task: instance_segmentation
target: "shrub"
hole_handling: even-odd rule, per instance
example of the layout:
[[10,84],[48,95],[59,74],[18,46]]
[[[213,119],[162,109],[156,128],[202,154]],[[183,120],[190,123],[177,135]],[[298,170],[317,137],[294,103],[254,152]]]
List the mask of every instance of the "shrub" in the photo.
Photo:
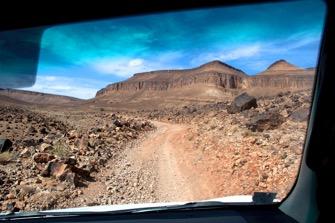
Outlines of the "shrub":
[[64,142],[60,141],[57,141],[53,146],[53,150],[50,152],[54,155],[59,156],[57,157],[62,157],[64,158],[70,156],[71,154],[69,146]]
[[12,152],[5,151],[7,152],[0,153],[0,164],[5,164],[9,162],[14,158],[14,154],[10,153]]

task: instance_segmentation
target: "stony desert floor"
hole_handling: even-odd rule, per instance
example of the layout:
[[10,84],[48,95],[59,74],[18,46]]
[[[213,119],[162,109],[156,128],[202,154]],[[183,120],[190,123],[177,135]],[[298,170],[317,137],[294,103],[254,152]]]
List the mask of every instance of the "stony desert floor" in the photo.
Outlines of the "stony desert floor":
[[1,211],[20,210],[29,211],[93,205],[177,201],[189,201],[207,199],[232,195],[251,194],[256,191],[276,192],[279,200],[284,198],[295,182],[302,154],[311,99],[309,91],[281,93],[275,96],[257,98],[257,107],[231,114],[227,112],[228,102],[203,105],[194,105],[158,110],[145,110],[113,113],[113,109],[92,111],[51,109],[44,107],[40,109],[27,106],[0,105],[0,138],[8,138],[13,143],[9,150],[0,153],[0,207]]

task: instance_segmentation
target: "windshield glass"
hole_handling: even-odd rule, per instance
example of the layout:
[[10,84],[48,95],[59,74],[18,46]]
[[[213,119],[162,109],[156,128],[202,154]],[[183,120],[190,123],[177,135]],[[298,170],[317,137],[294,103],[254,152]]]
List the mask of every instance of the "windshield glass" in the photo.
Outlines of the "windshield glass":
[[[296,179],[301,159],[308,121],[312,90],[323,25],[325,10],[323,3],[318,1],[299,1],[293,2],[201,9],[117,18],[107,20],[56,26],[46,29],[42,39],[36,82],[32,87],[0,90],[0,207],[1,211],[18,210],[30,211],[99,205],[154,203],[216,199],[238,195],[252,195],[256,192],[274,192],[279,202],[288,194]],[[228,201],[251,201],[247,196],[238,196]]]

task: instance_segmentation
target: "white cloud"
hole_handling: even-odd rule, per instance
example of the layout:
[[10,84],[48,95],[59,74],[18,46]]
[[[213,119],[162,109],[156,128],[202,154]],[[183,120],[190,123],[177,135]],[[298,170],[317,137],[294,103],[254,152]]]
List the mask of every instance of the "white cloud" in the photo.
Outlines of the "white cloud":
[[316,43],[320,43],[320,36],[311,35],[305,34],[295,34],[297,35],[293,35],[286,39],[282,40],[278,40],[270,42],[264,43],[263,46],[262,52],[265,53],[277,54],[282,53],[286,53],[311,44]]
[[46,81],[55,81],[56,79],[56,77],[54,76],[46,76],[44,77]]
[[224,52],[218,56],[222,61],[228,61],[235,60],[247,57],[251,57],[256,55],[260,53],[261,48],[262,47],[258,44],[255,45],[245,46],[237,48],[233,50],[226,52]]
[[128,64],[129,67],[134,67],[139,66],[143,64],[143,60],[141,59],[132,59],[134,60],[130,60]]
[[74,78],[55,76],[41,76],[41,75],[37,77],[36,83],[33,86],[28,88],[24,88],[24,90],[27,90],[40,92],[53,94],[69,96],[78,98],[85,99],[93,98],[99,88],[94,88],[92,80],[89,80]]
[[145,65],[145,61],[141,59],[128,59],[123,58],[119,59],[103,59],[93,62],[91,66],[97,71],[100,73],[106,74],[110,74],[115,75],[121,77],[128,77],[135,73],[136,73],[142,70]]
[[174,69],[177,67],[172,67],[175,61],[183,57],[183,52],[174,51],[172,52],[166,52],[148,59],[124,57],[125,58],[104,58],[93,61],[91,61],[90,65],[93,69],[102,74],[116,75],[120,77],[125,78],[129,77],[136,73],[149,71],[154,70],[169,69],[173,68]]
[[242,59],[253,57],[259,55],[262,50],[262,45],[259,43],[256,44],[248,45],[241,46],[233,49],[218,49],[212,52],[208,53],[204,53],[197,56],[191,61],[191,65],[198,66],[204,63],[206,63],[213,60],[219,60],[225,62],[227,62]]

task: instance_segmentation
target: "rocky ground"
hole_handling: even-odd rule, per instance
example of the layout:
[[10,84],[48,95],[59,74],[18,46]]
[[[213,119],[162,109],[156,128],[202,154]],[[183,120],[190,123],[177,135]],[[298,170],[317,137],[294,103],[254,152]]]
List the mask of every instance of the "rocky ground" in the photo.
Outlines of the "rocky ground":
[[13,210],[36,210],[91,205],[208,199],[230,195],[251,194],[255,191],[270,191],[278,193],[277,198],[282,199],[289,191],[295,181],[301,157],[310,105],[310,90],[293,93],[288,92],[269,97],[263,97],[250,100],[247,95],[245,104],[226,102],[203,105],[191,105],[178,108],[159,110],[145,110],[124,113],[98,112],[85,112],[35,111],[14,106],[0,106],[0,126],[1,138],[9,138],[13,144],[0,154],[0,200],[2,211]]
[[257,107],[232,114],[228,113],[230,102],[199,106],[186,106],[181,109],[173,109],[161,111],[142,111],[151,119],[190,125],[185,136],[193,144],[189,157],[195,157],[194,162],[190,169],[196,169],[200,172],[206,172],[205,181],[210,181],[213,189],[212,197],[242,194],[251,194],[255,191],[261,191],[276,192],[278,200],[284,198],[293,186],[298,172],[307,126],[311,100],[310,91],[306,91],[281,93],[276,96],[258,98]]
[[106,167],[106,162],[117,156],[134,141],[139,139],[145,133],[154,129],[153,125],[146,121],[133,119],[112,114],[98,113],[82,113],[70,114],[66,113],[36,112],[13,106],[1,106],[0,111],[0,124],[1,138],[6,138],[13,142],[9,150],[0,153],[0,200],[2,210],[36,210],[58,208],[71,206],[71,200],[82,194],[81,188],[85,187],[92,182],[97,181],[96,174]]

